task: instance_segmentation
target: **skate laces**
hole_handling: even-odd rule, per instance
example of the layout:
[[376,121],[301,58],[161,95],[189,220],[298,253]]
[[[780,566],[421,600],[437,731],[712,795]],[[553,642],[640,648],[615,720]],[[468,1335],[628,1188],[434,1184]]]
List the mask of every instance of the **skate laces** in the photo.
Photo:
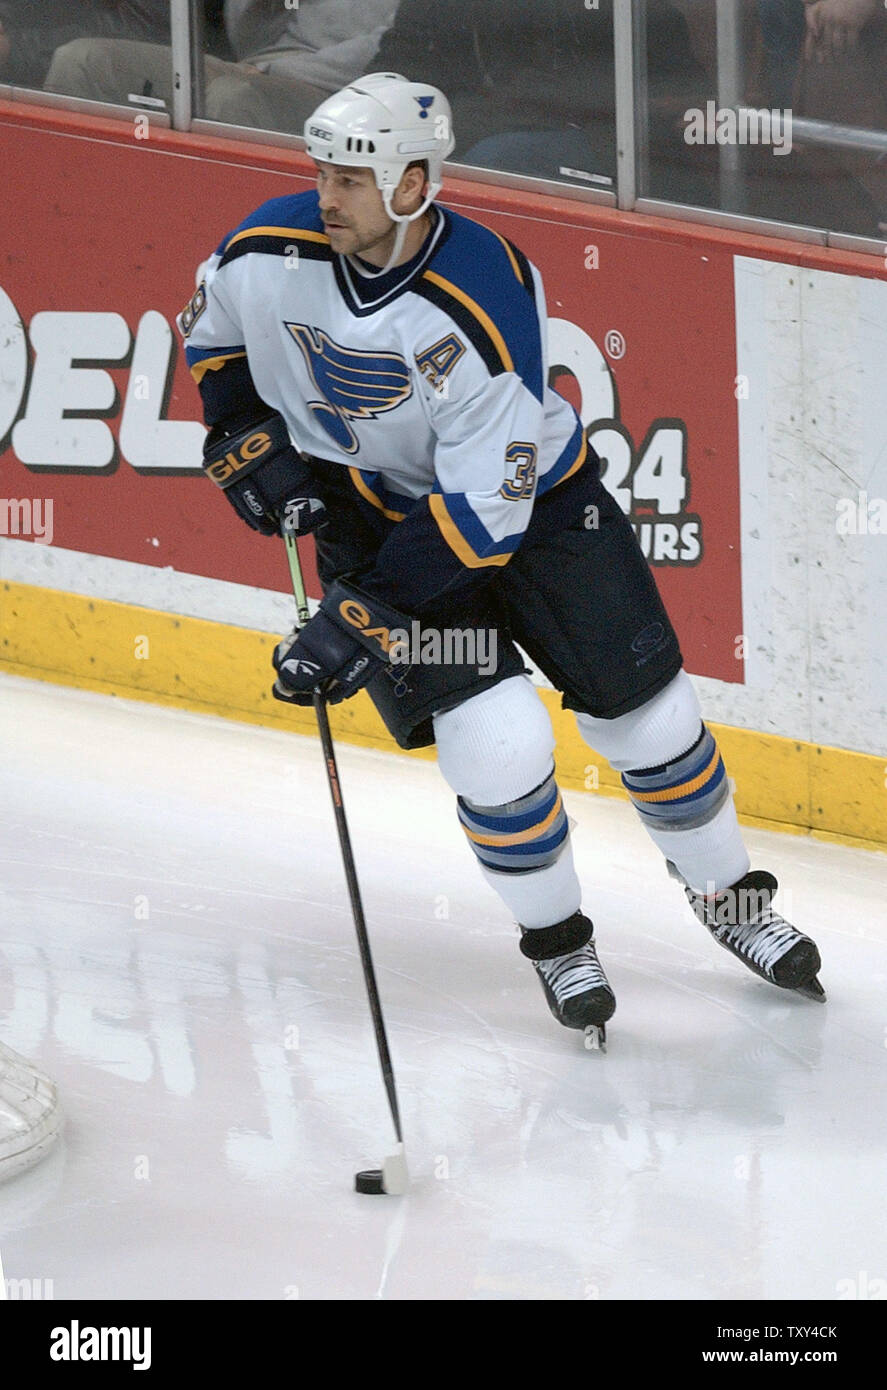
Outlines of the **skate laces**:
[[536,968],[546,981],[558,1000],[562,1002],[577,995],[596,988],[606,988],[609,992],[609,985],[592,944],[587,945],[567,955],[536,962]]
[[792,946],[803,939],[801,933],[776,912],[769,907],[767,920],[760,920],[756,914],[748,922],[714,928],[713,933],[720,941],[738,951],[765,972],[771,973],[773,968]]

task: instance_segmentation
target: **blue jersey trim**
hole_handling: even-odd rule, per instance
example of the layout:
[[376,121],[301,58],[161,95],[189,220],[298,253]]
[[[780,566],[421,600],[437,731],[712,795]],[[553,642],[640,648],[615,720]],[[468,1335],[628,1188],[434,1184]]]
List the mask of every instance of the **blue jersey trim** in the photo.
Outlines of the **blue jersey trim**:
[[577,415],[576,420],[576,428],[558,458],[549,470],[539,477],[536,492],[536,499],[542,496],[559,482],[577,461],[583,442],[584,434],[583,427]]
[[518,548],[525,534],[525,530],[508,535],[498,542],[493,538],[472,507],[465,493],[445,491],[436,483],[431,491],[442,495],[451,520],[467,544],[478,558],[486,559],[495,556],[510,555]]
[[470,219],[446,209],[445,217],[449,225],[449,235],[429,262],[428,269],[448,281],[480,308],[494,324],[503,339],[514,364],[514,369],[538,401],[543,400],[543,357],[539,319],[533,292],[525,286],[518,274],[506,245],[498,235]]
[[214,346],[203,348],[186,345],[185,350],[186,361],[189,367],[205,359],[242,353],[246,351],[244,343],[236,345]]
[[253,211],[223,239],[218,252],[220,256],[233,237],[250,228],[266,226],[284,226],[323,233],[324,229],[319,210],[319,200],[316,190],[308,190],[299,194],[284,195],[268,200]]

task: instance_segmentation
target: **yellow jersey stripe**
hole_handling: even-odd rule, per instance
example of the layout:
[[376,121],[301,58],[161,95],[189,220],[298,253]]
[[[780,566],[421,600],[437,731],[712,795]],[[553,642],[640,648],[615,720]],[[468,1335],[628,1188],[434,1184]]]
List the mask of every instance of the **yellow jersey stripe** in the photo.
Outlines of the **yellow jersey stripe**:
[[348,470],[355,488],[366,500],[383,513],[386,518],[398,522],[404,520],[406,514],[391,510],[386,508],[379,497],[371,490],[356,467],[349,466]]
[[521,285],[526,288],[519,266],[511,248],[507,240],[498,233],[494,231],[493,233],[502,244],[507,254],[510,261],[516,277]]
[[556,483],[552,486],[556,487],[572,476],[582,465],[585,461],[587,457],[587,438],[583,435],[582,442],[579,453],[575,461]]
[[226,255],[230,248],[242,240],[249,237],[274,236],[280,237],[299,238],[321,244],[329,244],[329,239],[327,235],[310,230],[271,226],[248,228],[234,235],[226,245],[221,255]]
[[545,818],[536,825],[522,831],[509,834],[479,834],[468,829],[462,824],[466,834],[471,841],[477,844],[495,847],[502,847],[527,843],[543,834],[555,821],[562,812],[562,800],[559,792],[555,804]]
[[510,558],[510,553],[486,558],[478,556],[454,523],[448,512],[443,496],[438,493],[431,493],[428,498],[430,511],[441,532],[443,539],[461,562],[468,568],[479,568],[493,565],[500,566],[506,564]]
[[501,334],[493,321],[481,306],[456,285],[431,270],[425,270],[423,277],[459,301],[472,315],[482,327],[495,348],[505,370],[511,372],[515,370],[513,360]]
[[196,383],[200,383],[207,371],[219,371],[226,362],[247,356],[246,351],[242,351],[204,359],[195,363],[189,370]]
[[706,768],[696,777],[674,787],[647,793],[643,793],[630,789],[630,795],[632,799],[651,803],[671,801],[690,794],[700,789],[710,778],[717,767],[720,757],[720,751],[716,748]]

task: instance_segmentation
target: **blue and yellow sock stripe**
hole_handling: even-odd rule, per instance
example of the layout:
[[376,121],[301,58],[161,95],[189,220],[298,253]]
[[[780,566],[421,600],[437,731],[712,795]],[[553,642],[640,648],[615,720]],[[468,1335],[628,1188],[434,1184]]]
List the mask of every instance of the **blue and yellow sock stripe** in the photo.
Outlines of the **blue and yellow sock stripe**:
[[714,738],[704,724],[699,738],[689,750],[674,762],[650,769],[633,770],[622,775],[622,782],[643,819],[663,829],[682,829],[703,824],[715,815],[729,795],[729,786],[723,761]]
[[556,859],[568,835],[569,827],[561,796],[552,773],[540,787],[519,800],[496,807],[479,807],[462,797],[458,798],[458,816],[466,835],[480,862],[490,869],[507,872],[523,872],[544,867]]

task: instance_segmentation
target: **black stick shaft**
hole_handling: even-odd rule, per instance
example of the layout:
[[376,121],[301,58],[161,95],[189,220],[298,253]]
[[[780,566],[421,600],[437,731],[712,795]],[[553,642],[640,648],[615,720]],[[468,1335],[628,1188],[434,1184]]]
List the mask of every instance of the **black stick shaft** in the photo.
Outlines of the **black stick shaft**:
[[403,1141],[393,1070],[358,882],[342,795],[325,701],[320,693],[315,693],[314,704],[326,766],[347,883],[382,1072],[398,1143]]
[[[326,704],[321,691],[314,691],[314,708],[319,730],[348,890],[382,1073],[397,1140],[403,1142],[395,1081],[379,994],[346,817]],[[308,608],[296,542],[291,533],[283,530],[300,627],[308,620]]]

